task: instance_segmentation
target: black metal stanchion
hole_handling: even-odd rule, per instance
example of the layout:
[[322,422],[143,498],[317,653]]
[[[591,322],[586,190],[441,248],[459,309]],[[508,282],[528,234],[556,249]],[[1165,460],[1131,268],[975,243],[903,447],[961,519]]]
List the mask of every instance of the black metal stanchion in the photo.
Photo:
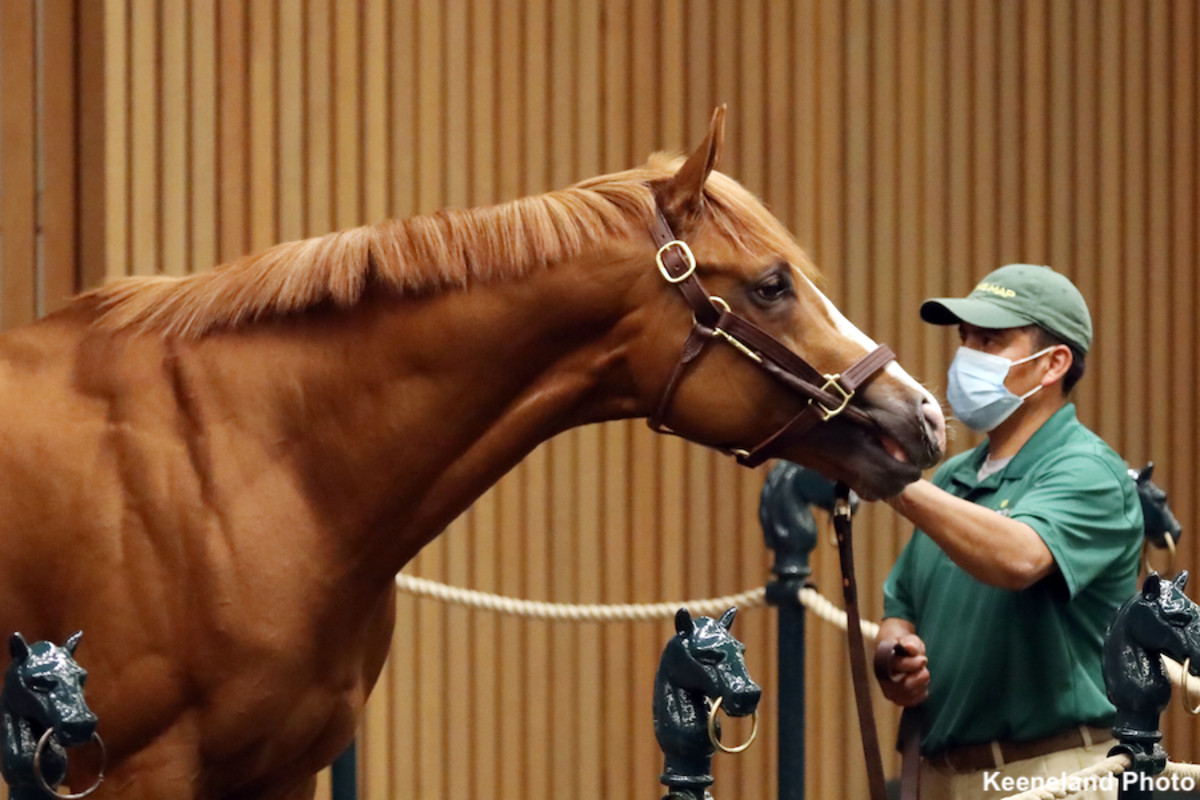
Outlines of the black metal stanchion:
[[805,612],[798,595],[811,574],[810,556],[817,543],[817,526],[809,504],[832,509],[834,498],[831,483],[799,465],[781,461],[768,474],[761,496],[759,512],[767,547],[774,552],[773,576],[766,588],[766,600],[778,609],[778,697],[777,701],[778,767],[778,797],[782,800],[804,800],[806,765],[805,760],[805,645],[806,625]]
[[352,742],[348,748],[335,761],[331,768],[331,800],[357,800],[357,765],[356,742]]

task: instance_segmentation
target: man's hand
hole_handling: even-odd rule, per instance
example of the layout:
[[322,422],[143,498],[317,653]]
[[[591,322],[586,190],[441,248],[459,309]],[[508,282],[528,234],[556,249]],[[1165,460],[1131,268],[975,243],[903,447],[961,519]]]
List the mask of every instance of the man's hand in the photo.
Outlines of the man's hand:
[[885,642],[892,644],[892,652],[884,674],[877,674],[882,692],[887,699],[903,707],[915,706],[927,699],[930,679],[925,644],[915,633],[905,633],[894,640],[884,640],[881,632],[881,644]]

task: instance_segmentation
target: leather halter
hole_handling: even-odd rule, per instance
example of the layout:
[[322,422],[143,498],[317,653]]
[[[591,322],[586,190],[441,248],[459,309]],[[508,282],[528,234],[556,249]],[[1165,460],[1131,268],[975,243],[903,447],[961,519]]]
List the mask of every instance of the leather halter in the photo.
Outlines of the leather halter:
[[771,457],[778,448],[801,436],[816,424],[841,415],[866,427],[875,427],[874,421],[861,409],[850,405],[857,389],[896,357],[887,345],[881,345],[839,374],[822,374],[778,339],[732,311],[723,299],[709,295],[697,277],[695,257],[687,244],[675,236],[660,207],[656,207],[656,215],[651,227],[651,234],[658,248],[656,259],[658,269],[667,282],[676,286],[693,312],[693,327],[683,346],[679,360],[648,423],[655,432],[674,433],[663,421],[679,385],[689,368],[710,341],[720,338],[790,389],[804,396],[808,401],[804,409],[774,433],[749,450],[727,449],[743,466],[754,467]]

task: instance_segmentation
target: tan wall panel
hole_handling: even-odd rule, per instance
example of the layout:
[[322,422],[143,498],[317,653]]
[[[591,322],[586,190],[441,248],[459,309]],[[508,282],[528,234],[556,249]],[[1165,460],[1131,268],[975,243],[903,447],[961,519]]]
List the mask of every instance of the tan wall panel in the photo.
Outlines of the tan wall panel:
[[38,207],[36,196],[37,169],[36,110],[36,8],[32,3],[10,0],[3,6],[4,24],[0,26],[0,133],[0,143],[5,155],[0,164],[0,213],[4,214],[0,234],[0,323],[10,327],[32,321],[38,314],[36,295],[37,270],[36,233]]
[[96,84],[97,73],[76,71],[84,54],[93,59],[99,54],[96,46],[104,28],[93,8],[80,10],[75,0],[6,0],[0,4],[0,176],[0,327],[12,327],[59,308],[77,291],[84,262],[94,269],[95,258],[89,249],[87,257],[81,255],[81,244],[96,245],[95,212],[84,222],[79,199],[81,193],[94,200],[94,172],[81,170],[79,152],[96,153],[97,141],[81,142],[81,124],[93,136],[97,131],[94,102],[80,103],[80,85],[93,92],[88,101],[103,93]]
[[[1153,459],[1187,530],[1195,530],[1197,347],[1197,113],[1200,14],[1189,0],[1108,3],[825,0],[757,1],[371,0],[363,3],[109,0],[101,13],[86,4],[0,0],[0,147],[0,306],[5,326],[46,311],[74,268],[37,278],[37,254],[93,265],[83,275],[194,271],[272,242],[396,216],[503,200],[639,163],[654,149],[684,150],[699,141],[715,103],[731,103],[724,169],[760,194],[796,232],[824,272],[827,291],[864,329],[895,347],[908,369],[940,393],[955,337],[916,321],[922,297],[967,291],[981,274],[1005,261],[1050,262],[1076,279],[1093,306],[1099,338],[1077,398],[1082,416],[1135,464]],[[669,624],[577,626],[505,619],[400,597],[395,647],[364,719],[359,752],[362,797],[546,797],[585,792],[651,797],[661,766],[650,723],[650,688]],[[706,451],[650,434],[641,423],[621,422],[572,432],[540,448],[409,566],[414,573],[504,594],[574,602],[646,601],[730,593],[764,582],[768,564],[755,514],[762,477]],[[46,30],[61,42],[68,13],[102,19],[101,47],[80,50],[103,70],[79,72],[80,92],[102,80],[103,108],[80,117],[104,135],[78,145],[84,162],[63,174],[46,172],[47,191],[80,179],[80,199],[36,201],[36,147],[70,149],[20,113],[34,103],[35,32],[48,9],[59,9]],[[814,620],[809,630],[809,796],[859,797],[866,790],[840,634]],[[860,513],[860,574],[869,615],[880,614],[879,584],[910,531],[887,508],[873,506]],[[718,758],[718,797],[774,794],[774,715],[765,712],[763,741],[740,759]],[[751,666],[774,701],[774,614],[760,609],[738,617]],[[1172,758],[1195,761],[1196,723],[1173,711],[1165,724]],[[819,586],[837,588],[836,558],[825,535],[812,561]],[[49,82],[46,96],[60,109],[72,83]],[[53,224],[55,242],[38,251],[38,218]],[[71,255],[67,228],[97,244]],[[876,696],[888,741],[897,718]],[[1188,536],[1180,564],[1195,564],[1195,537]],[[979,440],[956,428],[955,450]]]

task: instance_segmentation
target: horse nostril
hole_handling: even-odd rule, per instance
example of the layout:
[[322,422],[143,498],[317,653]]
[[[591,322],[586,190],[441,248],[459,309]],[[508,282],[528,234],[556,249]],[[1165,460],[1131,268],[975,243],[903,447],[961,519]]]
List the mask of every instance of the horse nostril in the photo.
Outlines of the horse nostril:
[[924,433],[930,456],[936,461],[945,452],[946,444],[946,423],[944,415],[940,407],[932,398],[927,397],[922,400],[921,411],[924,427]]
[[90,742],[96,729],[97,721],[93,715],[90,719],[82,719],[63,723],[58,732],[58,737],[64,746],[76,746]]
[[753,713],[756,709],[762,693],[761,689],[756,685],[752,688],[744,689],[728,699],[724,705],[726,712],[732,716],[743,716]]

